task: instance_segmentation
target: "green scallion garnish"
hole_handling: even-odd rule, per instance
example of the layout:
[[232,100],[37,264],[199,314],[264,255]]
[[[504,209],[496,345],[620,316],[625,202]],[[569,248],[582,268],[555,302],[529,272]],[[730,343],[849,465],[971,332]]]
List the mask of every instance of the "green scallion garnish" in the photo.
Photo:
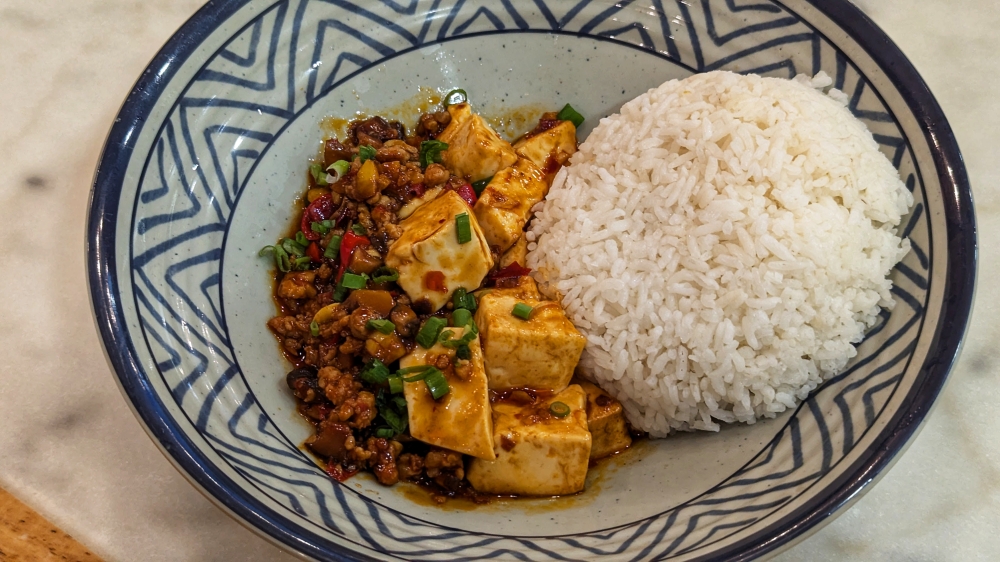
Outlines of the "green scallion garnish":
[[387,382],[390,375],[389,369],[378,359],[372,359],[372,362],[365,366],[359,374],[359,376],[362,380],[371,384],[379,384]]
[[570,104],[566,104],[557,115],[557,119],[571,121],[577,129],[584,121],[584,117],[573,108]]
[[304,233],[301,231],[297,231],[295,234],[295,242],[303,248],[303,250],[309,245],[310,241],[306,238]]
[[455,216],[455,221],[456,225],[458,242],[464,244],[472,240],[471,224],[469,214],[464,212]]
[[493,177],[494,176],[481,180],[472,183],[471,185],[477,196],[481,196],[482,193],[486,186],[492,181]]
[[313,337],[318,337],[320,332],[320,328],[318,323],[315,320],[310,323],[310,332]]
[[391,376],[388,378],[388,382],[389,388],[391,393],[395,394],[403,392],[403,382],[402,377],[398,376]]
[[312,222],[310,224],[310,229],[315,232],[321,235],[325,235],[332,229],[334,225],[333,221],[329,220],[322,220],[324,221]]
[[325,258],[332,259],[336,259],[339,255],[339,251],[342,239],[341,235],[333,235],[330,239],[326,248],[323,255]]
[[315,183],[320,186],[324,186],[328,185],[326,178],[326,174],[321,163],[315,163],[310,166],[310,173],[313,178]]
[[400,369],[395,373],[400,376],[407,375],[413,373],[422,372],[434,367],[430,365],[417,365],[409,367]]
[[453,335],[454,337],[454,331],[446,329],[442,330],[438,337],[437,341],[440,343],[446,342],[450,340]]
[[280,272],[286,273],[291,270],[291,265],[289,257],[283,248],[280,246],[266,246],[259,251],[258,255],[262,257],[269,251],[273,252],[275,263]]
[[399,272],[396,270],[385,266],[381,266],[373,272],[371,280],[376,284],[380,284],[397,281],[399,278]]
[[292,262],[293,264],[293,269],[297,270],[302,271],[308,270],[310,264],[312,260],[307,256],[296,258]]
[[394,323],[389,320],[381,319],[370,319],[366,324],[366,328],[375,330],[384,334],[392,334],[395,329]]
[[512,313],[515,316],[524,320],[528,320],[531,314],[533,307],[519,301],[513,308]]
[[466,103],[468,100],[467,92],[463,89],[453,89],[444,96],[443,104],[445,107],[462,103]]
[[363,145],[358,148],[359,152],[358,153],[361,163],[363,163],[371,159],[375,159],[377,152],[375,148],[369,145]]
[[413,375],[409,376],[404,376],[402,381],[409,383],[423,381],[426,377],[430,376],[434,373],[438,373],[442,372],[435,367],[427,365],[427,368]]
[[419,345],[426,349],[431,348],[437,340],[438,336],[447,323],[444,319],[437,317],[430,317],[424,324],[419,331],[415,339]]
[[359,236],[363,236],[367,235],[368,231],[362,224],[358,223],[354,223],[351,227],[351,231],[355,234]]
[[338,160],[326,168],[327,173],[325,178],[328,184],[332,184],[338,182],[348,171],[350,167],[350,163],[344,160]]
[[464,308],[458,308],[452,311],[452,325],[456,327],[464,327],[472,322],[472,313],[468,310]]
[[559,401],[551,403],[549,407],[549,412],[554,416],[559,418],[563,418],[569,415],[571,411],[570,407],[566,404]]
[[448,149],[448,144],[437,140],[422,141],[419,150],[419,162],[424,169],[431,164],[442,162],[442,153]]
[[302,245],[292,239],[283,239],[280,243],[280,245],[285,252],[290,256],[301,257],[305,254],[305,245]]
[[467,330],[461,338],[441,342],[442,346],[449,348],[457,349],[464,345],[466,346],[476,338],[478,334],[478,329],[475,329],[475,323],[471,323],[467,325]]
[[359,275],[348,272],[344,274],[344,275],[341,281],[341,285],[348,289],[362,289],[366,286],[367,278],[363,275]]
[[458,346],[456,350],[456,358],[463,360],[470,360],[472,355],[471,352],[471,348],[466,344]]
[[380,428],[376,430],[376,437],[381,438],[393,438],[396,434],[394,430],[390,428]]
[[444,375],[440,370],[434,369],[434,371],[428,373],[424,379],[424,381],[433,398],[437,400],[448,394],[450,388]]
[[464,288],[459,287],[453,294],[453,305],[455,309],[466,309],[471,312],[475,312],[477,308],[477,302],[475,296],[470,293]]

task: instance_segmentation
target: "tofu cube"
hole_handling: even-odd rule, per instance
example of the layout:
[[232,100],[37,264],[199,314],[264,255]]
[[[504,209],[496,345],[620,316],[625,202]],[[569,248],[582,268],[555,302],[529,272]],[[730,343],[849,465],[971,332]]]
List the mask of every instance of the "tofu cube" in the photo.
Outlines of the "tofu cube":
[[514,165],[496,174],[483,191],[474,208],[476,216],[489,244],[498,247],[502,252],[508,249],[522,236],[524,227],[530,217],[532,207],[544,199],[549,187],[543,172],[528,159],[519,158]]
[[[438,400],[434,399],[424,381],[404,382],[404,394],[407,404],[410,433],[412,437],[426,443],[484,459],[495,459],[493,436],[493,425],[487,383],[479,340],[475,338],[469,345],[472,359],[456,363],[454,349],[449,349],[438,343],[428,350],[419,347],[399,361],[402,368],[424,365],[434,365],[442,355],[450,359],[452,366],[442,371],[449,385],[449,392]],[[454,338],[460,338],[465,331],[461,328],[446,328],[454,332]]]
[[447,150],[442,154],[443,164],[457,175],[467,178],[471,182],[487,179],[515,163],[517,156],[512,146],[504,140],[478,115],[474,114],[467,103],[451,105],[447,108],[452,120],[436,139],[449,145]]
[[[560,392],[568,385],[586,342],[584,337],[566,316],[559,303],[530,297],[523,287],[512,290],[496,290],[482,296],[475,317],[480,333],[490,389],[523,387]],[[519,301],[534,309],[527,321],[512,315],[512,310]]]
[[[403,233],[390,247],[385,260],[386,265],[399,271],[398,283],[415,303],[421,300],[427,300],[434,311],[440,309],[450,298],[455,289],[461,287],[471,291],[479,287],[487,273],[495,264],[485,237],[469,207],[457,193],[449,191],[417,209],[407,218],[399,223]],[[456,216],[462,213],[469,213],[472,240],[463,244],[458,243]]]
[[508,250],[501,255],[499,262],[499,267],[502,268],[506,267],[515,262],[522,266],[526,265],[527,241],[526,237],[522,234]]
[[623,450],[631,446],[632,440],[627,428],[622,404],[605,392],[598,386],[586,381],[575,379],[571,382],[580,386],[587,394],[587,410],[588,426],[592,436],[592,446],[590,455],[591,459],[598,459]]
[[555,174],[569,159],[577,150],[576,128],[571,121],[560,121],[557,125],[543,132],[521,139],[514,144],[514,149],[517,154],[531,161],[546,174],[546,182],[550,184]]
[[[587,428],[585,392],[577,385],[572,385],[550,399],[538,399],[534,404],[522,405],[500,402],[493,405],[495,460],[472,459],[465,476],[476,490],[484,493],[547,496],[570,494],[583,490],[590,459],[591,437]],[[555,401],[569,406],[570,414],[561,418],[552,415],[550,407]]]

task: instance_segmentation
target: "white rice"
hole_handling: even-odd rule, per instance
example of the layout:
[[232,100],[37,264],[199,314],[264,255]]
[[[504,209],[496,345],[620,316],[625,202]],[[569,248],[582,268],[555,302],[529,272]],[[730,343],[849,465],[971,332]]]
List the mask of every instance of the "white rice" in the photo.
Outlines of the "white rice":
[[588,339],[580,366],[587,375],[623,402],[630,423],[658,438],[676,430],[719,430],[719,421],[751,423],[793,407],[826,379],[842,370],[856,352],[854,345],[876,320],[880,307],[893,307],[888,274],[910,247],[895,234],[913,199],[865,126],[846,109],[842,92],[821,93],[831,82],[825,74],[796,81],[714,72],[664,84],[623,105],[620,113],[603,119],[558,176],[530,227],[528,263],[547,294],[559,296],[571,319]]

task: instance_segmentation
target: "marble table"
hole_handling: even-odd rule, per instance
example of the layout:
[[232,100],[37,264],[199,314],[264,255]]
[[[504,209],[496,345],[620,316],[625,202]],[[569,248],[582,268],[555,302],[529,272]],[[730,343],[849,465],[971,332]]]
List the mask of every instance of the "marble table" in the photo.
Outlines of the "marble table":
[[[0,302],[0,455],[0,485],[108,560],[288,560],[292,558],[239,525],[205,499],[169,464],[141,429],[116,387],[94,328],[84,277],[83,232],[91,178],[107,130],[127,90],[158,48],[203,0],[0,0],[0,262],[0,283],[5,293]],[[923,1],[857,0],[861,7],[899,44],[931,86],[954,127],[972,179],[981,234],[980,292],[962,358],[921,434],[886,476],[850,509],[810,537],[778,556],[779,560],[1000,560],[1000,406],[998,327],[994,324],[1000,305],[991,282],[1000,276],[1000,162],[1000,112],[994,88],[1000,89],[1000,18],[987,0]]]

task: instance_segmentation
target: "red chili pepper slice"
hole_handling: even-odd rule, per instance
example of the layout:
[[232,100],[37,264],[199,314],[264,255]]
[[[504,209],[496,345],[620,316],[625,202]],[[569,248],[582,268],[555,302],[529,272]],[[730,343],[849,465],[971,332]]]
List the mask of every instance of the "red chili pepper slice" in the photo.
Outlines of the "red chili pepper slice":
[[477,197],[473,188],[470,184],[466,183],[460,187],[456,190],[457,194],[464,200],[467,202],[470,207],[474,206],[477,200]]
[[371,243],[369,238],[355,234],[349,231],[344,234],[341,242],[340,251],[340,265],[337,280],[341,278],[346,270],[352,253],[356,247],[364,245],[370,245]]
[[521,266],[518,262],[515,261],[505,267],[493,272],[488,275],[488,279],[495,281],[502,279],[515,278],[528,275],[532,269]]
[[306,208],[303,213],[300,225],[300,229],[308,240],[316,241],[322,238],[320,234],[312,230],[311,225],[312,222],[319,222],[328,219],[332,215],[335,210],[332,198],[330,194],[325,194],[316,198]]
[[411,194],[413,198],[419,198],[426,192],[424,184],[420,183],[416,183],[409,186],[406,191]]
[[358,470],[354,470],[350,471],[345,469],[336,461],[331,461],[326,470],[327,474],[337,481],[342,483],[358,472]]
[[424,285],[428,290],[439,292],[447,292],[447,289],[445,285],[445,277],[442,271],[430,271],[425,274],[423,279]]
[[306,249],[306,255],[314,262],[321,262],[322,258],[319,246],[316,242],[310,242]]

